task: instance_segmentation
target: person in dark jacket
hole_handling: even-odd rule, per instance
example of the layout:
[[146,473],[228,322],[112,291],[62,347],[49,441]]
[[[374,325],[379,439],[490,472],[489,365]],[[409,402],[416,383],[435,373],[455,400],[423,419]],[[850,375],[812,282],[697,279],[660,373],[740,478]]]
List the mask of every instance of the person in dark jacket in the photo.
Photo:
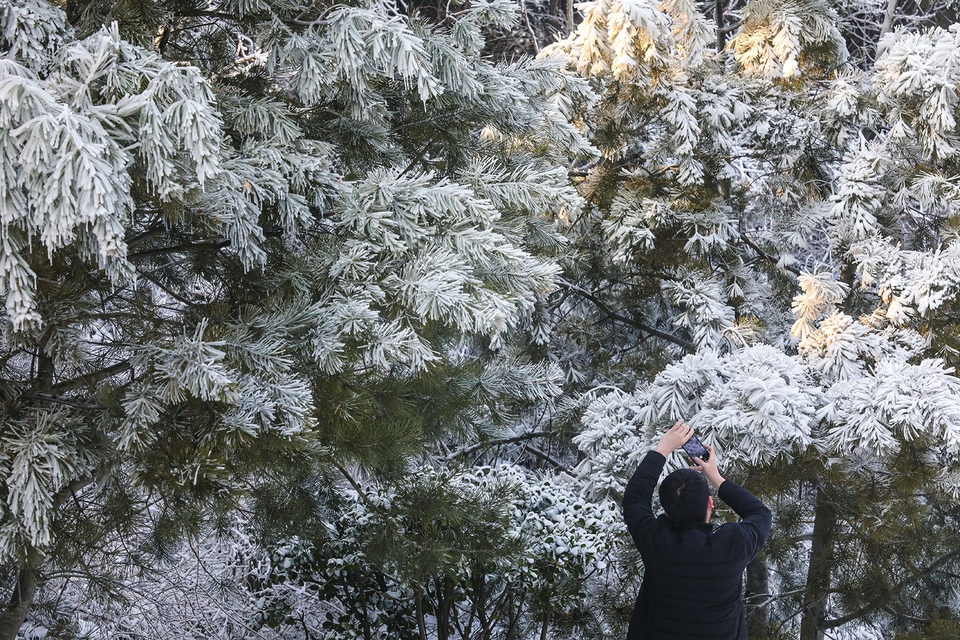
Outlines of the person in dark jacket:
[[[695,466],[670,473],[661,484],[659,496],[665,513],[656,518],[652,509],[653,490],[669,455],[688,441],[694,431],[681,419],[664,435],[654,450],[647,453],[626,487],[623,502],[624,518],[642,559],[645,569],[640,592],[629,625],[627,640],[748,640],[742,592],[743,573],[766,540],[771,528],[772,512],[758,499],[742,487],[720,475],[715,450],[707,444],[708,460],[694,459]],[[717,490],[717,495],[743,519],[738,523],[727,523],[715,528],[709,523],[714,504],[707,483]]]

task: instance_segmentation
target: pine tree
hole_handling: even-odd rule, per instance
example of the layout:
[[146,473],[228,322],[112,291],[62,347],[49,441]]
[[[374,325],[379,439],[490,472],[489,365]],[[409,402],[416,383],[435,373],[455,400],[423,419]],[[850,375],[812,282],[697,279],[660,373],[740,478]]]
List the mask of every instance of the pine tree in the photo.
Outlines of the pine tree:
[[490,34],[554,28],[509,2],[312,4],[285,1],[65,3],[65,10],[36,0],[0,3],[0,241],[0,290],[3,294],[0,574],[13,596],[0,626],[3,639],[34,625],[41,634],[191,637],[258,634],[263,637],[599,637],[624,628],[639,567],[618,517],[617,499],[635,462],[674,419],[685,416],[720,452],[730,472],[775,507],[775,533],[746,578],[754,636],[822,638],[828,633],[944,638],[958,629],[956,507],[960,418],[956,329],[956,29],[903,30],[950,18],[936,7],[764,0],[703,8],[691,3],[588,2],[573,32],[536,58],[497,62]]
[[898,33],[884,41],[874,68],[866,75],[852,71],[837,8],[824,3],[749,3],[738,11],[743,24],[726,40],[701,16],[676,5],[588,3],[578,33],[550,49],[592,82],[600,97],[584,119],[602,156],[576,173],[588,205],[570,224],[576,253],[565,265],[563,292],[556,300],[555,351],[588,408],[575,441],[585,455],[576,472],[595,498],[617,497],[637,461],[675,419],[686,418],[717,447],[724,462],[775,505],[775,532],[765,557],[747,573],[752,636],[822,638],[826,632],[941,633],[957,623],[957,603],[944,590],[957,550],[949,529],[954,513],[957,384],[953,364],[951,312],[931,309],[953,300],[949,261],[954,238],[952,205],[955,106],[950,89],[954,32]]
[[561,88],[578,86],[555,62],[526,59],[497,65],[480,56],[483,27],[512,25],[516,7],[502,2],[467,6],[435,24],[381,2],[318,8],[310,3],[132,3],[128,14],[120,5],[67,3],[67,12],[38,0],[0,4],[3,59],[0,63],[2,186],[3,393],[0,552],[13,597],[0,628],[0,637],[13,638],[36,602],[48,624],[79,625],[44,587],[55,576],[72,576],[102,593],[122,598],[131,571],[155,571],[159,562],[177,562],[180,541],[206,544],[211,526],[250,510],[254,529],[283,513],[283,533],[310,523],[315,502],[302,487],[312,477],[338,488],[366,473],[404,477],[426,446],[442,437],[475,439],[511,425],[518,407],[556,395],[559,370],[508,348],[512,335],[529,335],[542,296],[553,288],[558,269],[551,256],[564,244],[551,219],[558,210],[580,206],[559,159],[592,152],[562,114]]

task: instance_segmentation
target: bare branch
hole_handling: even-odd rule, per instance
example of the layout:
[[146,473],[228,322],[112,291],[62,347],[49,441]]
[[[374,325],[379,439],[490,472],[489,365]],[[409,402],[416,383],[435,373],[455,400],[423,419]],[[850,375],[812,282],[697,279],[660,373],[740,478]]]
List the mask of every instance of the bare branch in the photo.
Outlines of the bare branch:
[[796,266],[784,264],[782,266],[779,262],[760,247],[749,239],[745,234],[740,236],[744,243],[760,256],[764,260],[782,269],[799,276],[801,272]]
[[52,386],[52,391],[56,393],[61,393],[79,388],[85,386],[92,386],[106,379],[130,369],[131,365],[129,361],[123,361],[96,371],[79,376],[59,383]]
[[685,339],[647,325],[637,320],[619,314],[613,311],[593,294],[568,282],[562,282],[561,286],[574,292],[595,304],[608,318],[639,329],[651,335],[665,340],[683,348],[690,353],[695,353],[697,349],[695,344]]
[[502,445],[515,443],[537,438],[546,438],[551,437],[555,434],[544,432],[533,432],[516,436],[485,441],[461,449],[439,459],[444,461],[449,460],[469,454],[482,449],[489,448]]
[[210,248],[217,249],[229,246],[231,240],[224,238],[219,238],[195,243],[166,247],[149,250],[128,255],[128,260],[133,261],[175,253],[185,253],[197,249]]
[[558,470],[572,476],[572,472],[564,465],[544,452],[526,443],[523,448],[553,466]]
[[48,402],[85,410],[103,411],[107,409],[105,407],[80,401],[67,397],[41,393],[25,394],[19,397],[26,400],[38,400],[44,402]]

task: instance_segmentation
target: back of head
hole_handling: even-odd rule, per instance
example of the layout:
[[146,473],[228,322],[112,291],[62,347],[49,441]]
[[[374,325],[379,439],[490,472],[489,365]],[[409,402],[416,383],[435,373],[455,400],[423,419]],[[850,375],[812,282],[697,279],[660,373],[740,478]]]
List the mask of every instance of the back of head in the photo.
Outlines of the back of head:
[[660,501],[667,515],[675,526],[704,523],[706,521],[708,501],[710,494],[708,485],[701,473],[690,469],[680,469],[669,474],[660,485],[659,492]]

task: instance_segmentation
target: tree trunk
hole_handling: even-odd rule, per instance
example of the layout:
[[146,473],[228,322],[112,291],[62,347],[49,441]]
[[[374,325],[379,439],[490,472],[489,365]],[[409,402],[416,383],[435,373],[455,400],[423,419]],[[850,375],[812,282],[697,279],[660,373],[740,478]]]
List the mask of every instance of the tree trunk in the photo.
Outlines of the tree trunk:
[[415,590],[415,602],[417,622],[421,640],[428,640],[426,629],[425,620],[423,601],[423,590],[418,586]]
[[[14,640],[29,613],[36,595],[39,579],[38,571],[43,561],[43,555],[32,548],[28,553],[24,566],[21,567],[8,604],[0,615],[0,640]],[[39,352],[36,363],[36,375],[35,388],[40,392],[49,393],[53,387],[55,370],[52,358],[44,354],[42,350],[52,332],[49,327],[39,341]],[[74,480],[54,497],[54,506],[59,506],[66,497],[65,492],[70,491],[78,480]]]
[[522,613],[526,593],[521,588],[519,600],[515,601],[511,597],[507,601],[507,607],[508,626],[505,635],[505,640],[515,640],[517,629],[517,623]]
[[543,615],[541,631],[540,636],[540,640],[547,640],[548,636],[549,623],[550,617],[550,610],[548,606],[544,611]]
[[815,482],[816,496],[815,516],[807,578],[801,626],[800,640],[823,640],[824,632],[822,625],[827,615],[827,602],[830,586],[837,518],[836,510],[825,493],[823,487]]
[[356,572],[356,582],[361,604],[360,611],[360,622],[364,640],[372,640],[371,629],[370,631],[368,609],[366,595],[366,576],[360,572]]
[[19,630],[28,615],[35,597],[38,584],[38,569],[28,561],[28,565],[21,568],[9,602],[4,612],[0,617],[0,640],[15,640]]
[[888,0],[887,2],[884,19],[880,27],[880,32],[878,37],[878,41],[891,30],[895,17],[898,4],[898,0]]
[[531,25],[526,7],[526,0],[521,0],[520,5],[521,12],[527,33],[531,38],[532,45],[536,54],[540,53],[539,45],[536,34]]
[[749,638],[761,638],[766,637],[769,623],[769,604],[767,600],[769,595],[768,582],[768,571],[762,551],[747,567],[746,592],[748,603],[754,605],[748,610],[747,619]]
[[437,634],[438,640],[449,640],[450,637],[451,613],[453,601],[453,580],[448,576],[444,576],[443,580],[437,579],[435,581],[437,592],[437,605],[436,609],[437,629]]
[[484,570],[478,566],[474,570],[472,582],[474,586],[474,601],[481,632],[480,638],[483,640],[489,640],[492,636],[492,631],[486,608],[487,595],[486,590],[486,578]]
[[725,0],[715,0],[715,17],[717,40],[716,47],[718,53],[723,51],[726,40],[726,33],[724,30]]

